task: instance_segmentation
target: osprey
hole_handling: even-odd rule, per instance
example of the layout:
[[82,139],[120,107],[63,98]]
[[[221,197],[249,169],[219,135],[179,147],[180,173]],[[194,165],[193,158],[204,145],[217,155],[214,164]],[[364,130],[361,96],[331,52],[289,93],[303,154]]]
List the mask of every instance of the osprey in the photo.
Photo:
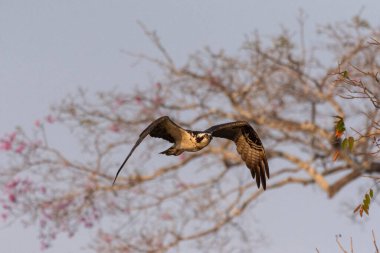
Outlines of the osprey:
[[113,183],[114,184],[121,170],[135,149],[143,140],[148,135],[158,138],[161,138],[175,144],[168,149],[160,153],[161,154],[178,156],[185,151],[194,152],[201,150],[209,144],[213,137],[225,138],[235,142],[238,152],[246,165],[250,170],[252,178],[256,178],[257,187],[260,188],[260,181],[264,190],[266,189],[266,179],[270,177],[268,164],[264,148],[258,135],[248,122],[244,121],[237,121],[213,126],[204,131],[198,131],[186,130],[175,123],[167,116],[163,116],[154,121],[140,134],[139,138],[118,170]]

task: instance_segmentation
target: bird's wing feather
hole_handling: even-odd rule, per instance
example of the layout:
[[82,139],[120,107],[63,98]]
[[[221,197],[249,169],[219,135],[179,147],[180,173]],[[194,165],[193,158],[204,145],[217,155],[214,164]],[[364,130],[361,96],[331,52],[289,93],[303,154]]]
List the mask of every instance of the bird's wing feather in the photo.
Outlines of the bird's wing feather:
[[167,116],[163,116],[155,121],[149,126],[143,132],[140,136],[144,135],[144,137],[149,134],[150,136],[164,139],[172,143],[174,143],[181,140],[181,138],[185,133],[186,135],[186,130],[185,130],[174,122]]
[[234,141],[241,128],[247,125],[249,125],[247,122],[243,121],[237,121],[235,122],[226,123],[222,124],[213,126],[206,130],[204,131],[211,133],[213,137],[225,138]]
[[256,179],[257,186],[260,187],[260,183],[262,184],[264,189],[266,189],[266,176],[269,180],[270,175],[269,168],[264,148],[260,139],[258,135],[248,122],[242,121],[238,121],[214,126],[205,131],[211,133],[213,137],[225,138],[234,141],[236,145],[238,153],[240,154],[247,167],[250,169],[252,177]]
[[144,139],[148,135],[153,137],[160,138],[164,139],[172,143],[177,142],[175,141],[180,140],[182,132],[185,132],[185,130],[172,121],[168,116],[164,116],[159,118],[154,121],[140,134],[138,139],[128,155],[123,162],[118,170],[113,182],[114,184],[120,172],[127,161],[137,147]]

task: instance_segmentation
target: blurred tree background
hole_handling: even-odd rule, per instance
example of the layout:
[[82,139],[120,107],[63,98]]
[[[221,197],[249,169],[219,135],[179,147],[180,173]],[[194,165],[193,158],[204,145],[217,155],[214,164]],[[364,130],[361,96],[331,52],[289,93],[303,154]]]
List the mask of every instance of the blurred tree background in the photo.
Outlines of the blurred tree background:
[[[140,25],[162,56],[157,58],[142,54],[133,55],[136,59],[155,63],[162,71],[162,77],[147,88],[139,88],[126,92],[111,90],[93,93],[81,89],[57,102],[47,117],[35,122],[32,132],[20,127],[2,136],[0,141],[1,157],[7,163],[0,169],[0,180],[3,190],[1,198],[1,217],[6,222],[22,221],[39,227],[42,249],[52,246],[57,235],[63,233],[73,237],[81,228],[96,229],[97,233],[90,247],[94,252],[183,252],[190,249],[202,252],[252,252],[252,248],[263,239],[250,217],[262,196],[273,190],[277,191],[292,184],[299,184],[306,187],[315,186],[332,200],[344,187],[365,176],[371,176],[367,186],[373,190],[375,202],[379,186],[377,182],[380,170],[379,62],[380,56],[380,31],[358,15],[350,21],[322,26],[318,30],[322,44],[306,46],[303,30],[304,20],[300,17],[298,31],[284,29],[270,38],[254,33],[243,41],[238,54],[231,55],[222,50],[207,48],[191,54],[185,64],[177,65],[157,34]],[[268,155],[271,174],[266,191],[258,190],[236,151],[234,145],[227,141],[215,140],[201,152],[184,154],[178,157],[158,157],[157,153],[161,151],[166,143],[151,138],[143,143],[129,161],[113,188],[112,181],[118,167],[142,130],[153,120],[162,115],[168,115],[181,125],[191,129],[204,129],[214,124],[245,119],[255,127],[262,139]],[[54,124],[69,130],[64,138],[73,138],[81,153],[80,160],[72,158],[50,142],[49,130]],[[335,115],[344,120],[345,128],[337,128]],[[349,215],[359,203],[354,202],[349,210],[341,215]],[[350,149],[344,140],[353,137]]]

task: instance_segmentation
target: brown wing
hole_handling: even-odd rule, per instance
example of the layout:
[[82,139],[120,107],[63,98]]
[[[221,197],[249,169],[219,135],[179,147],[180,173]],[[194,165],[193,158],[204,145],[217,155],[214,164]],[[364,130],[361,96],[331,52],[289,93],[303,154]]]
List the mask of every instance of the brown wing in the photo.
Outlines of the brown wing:
[[234,122],[213,126],[205,131],[212,133],[212,136],[215,137],[225,138],[234,141],[236,145],[238,153],[240,154],[247,167],[250,169],[252,177],[256,179],[257,186],[260,187],[260,181],[262,185],[264,190],[266,189],[266,176],[269,180],[270,175],[269,168],[264,148],[260,139],[258,135],[255,131],[247,122],[243,121]]
[[164,139],[172,143],[181,140],[181,135],[187,132],[175,123],[167,116],[164,116],[157,119],[150,124],[140,135],[138,139],[128,155],[123,162],[118,170],[113,183],[114,184],[120,172],[127,161],[137,147],[143,140],[148,134],[153,137],[160,138]]

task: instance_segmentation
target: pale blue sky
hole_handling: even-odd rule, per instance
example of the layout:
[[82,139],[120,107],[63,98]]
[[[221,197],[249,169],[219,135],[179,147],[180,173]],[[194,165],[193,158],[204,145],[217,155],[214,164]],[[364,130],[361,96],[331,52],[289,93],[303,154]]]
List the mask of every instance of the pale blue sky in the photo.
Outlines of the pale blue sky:
[[[152,78],[160,75],[155,66],[144,64],[132,66],[134,59],[119,51],[139,52],[154,56],[158,53],[138,26],[137,21],[141,21],[148,27],[157,31],[168,50],[177,62],[183,62],[188,54],[207,45],[213,48],[223,48],[230,52],[237,50],[247,34],[257,30],[264,35],[272,35],[279,31],[281,25],[296,30],[296,17],[301,7],[307,14],[307,42],[315,41],[315,24],[347,20],[364,8],[362,15],[376,25],[380,25],[380,0],[357,1],[351,0],[331,1],[327,0],[267,1],[229,1],[225,0],[201,1],[103,1],[93,0],[55,1],[51,0],[33,1],[0,0],[0,134],[10,132],[17,124],[27,128],[37,119],[46,116],[50,105],[60,100],[69,92],[74,92],[78,86],[94,91],[115,88],[126,90],[149,83]],[[338,252],[334,235],[342,233],[342,240],[348,244],[351,235],[357,252],[370,252],[372,248],[370,230],[376,229],[380,239],[380,223],[379,206],[374,207],[372,217],[363,225],[354,225],[344,213],[343,202],[357,200],[356,190],[360,182],[346,188],[331,201],[318,188],[294,186],[266,194],[254,210],[258,221],[257,225],[268,237],[271,247],[260,247],[256,252],[270,253],[281,252],[315,252],[316,246],[321,252]],[[0,230],[0,252],[40,252],[36,229],[32,228],[24,230],[20,224]],[[82,231],[76,238],[68,240],[64,235],[58,239],[47,253],[62,253],[77,252],[88,243],[88,231]]]

